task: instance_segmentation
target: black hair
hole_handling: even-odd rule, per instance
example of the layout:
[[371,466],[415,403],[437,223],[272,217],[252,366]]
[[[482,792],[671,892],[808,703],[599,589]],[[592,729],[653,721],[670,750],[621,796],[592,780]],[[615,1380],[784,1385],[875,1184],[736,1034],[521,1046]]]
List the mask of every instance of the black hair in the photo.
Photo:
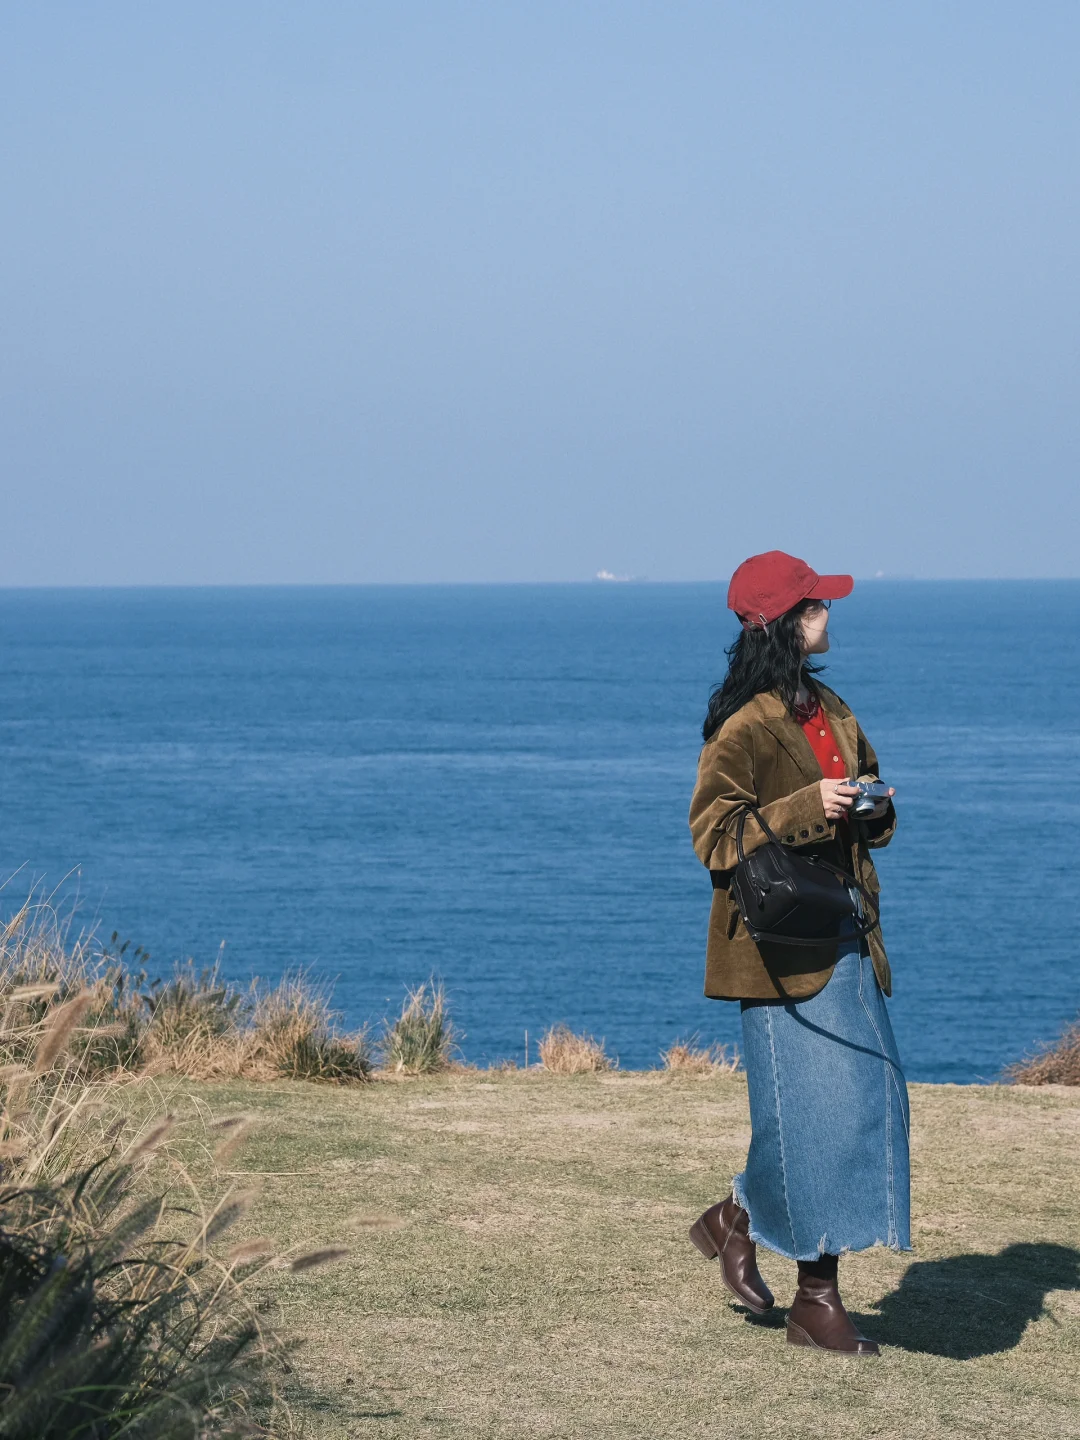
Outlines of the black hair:
[[757,695],[767,691],[776,693],[793,716],[798,688],[802,682],[813,695],[819,694],[812,678],[824,668],[805,657],[801,649],[801,618],[805,611],[816,602],[803,600],[763,628],[742,629],[727,652],[728,670],[725,680],[712,689],[702,733],[707,742],[727,719]]

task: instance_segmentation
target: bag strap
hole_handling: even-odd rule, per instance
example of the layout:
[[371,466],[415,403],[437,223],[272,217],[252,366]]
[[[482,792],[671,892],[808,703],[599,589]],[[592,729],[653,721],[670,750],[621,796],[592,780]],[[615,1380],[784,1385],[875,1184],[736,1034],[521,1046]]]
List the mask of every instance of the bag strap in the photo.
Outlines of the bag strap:
[[756,807],[750,806],[740,812],[736,833],[736,844],[738,861],[742,863],[746,858],[743,841],[744,829],[748,817],[752,815],[769,842],[778,845],[782,844]]
[[[858,891],[864,907],[864,920],[850,934],[837,939],[863,939],[881,924],[879,907],[871,892],[854,876],[845,870],[820,857],[815,857],[813,863],[837,876],[848,886]],[[749,806],[740,813],[736,831],[736,845],[739,864],[746,860],[743,840],[745,826],[748,815],[753,815],[768,842],[780,846],[781,842],[755,806]],[[819,946],[832,940],[805,939],[758,931],[759,938],[796,946]]]

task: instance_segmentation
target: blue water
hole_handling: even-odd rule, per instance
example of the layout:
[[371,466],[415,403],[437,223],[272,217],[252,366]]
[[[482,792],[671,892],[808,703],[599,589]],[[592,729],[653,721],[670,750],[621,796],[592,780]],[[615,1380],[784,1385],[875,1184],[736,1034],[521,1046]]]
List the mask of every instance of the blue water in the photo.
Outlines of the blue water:
[[[676,1036],[737,1040],[738,1008],[701,996],[709,885],[685,828],[704,705],[732,634],[721,585],[583,585],[579,586],[0,591],[0,875],[24,867],[0,897],[10,912],[35,878],[77,888],[83,920],[147,946],[161,971],[183,956],[222,963],[237,980],[302,965],[335,982],[335,1002],[352,1024],[396,1010],[406,985],[436,974],[445,980],[469,1059],[522,1058],[524,1039],[560,1019],[604,1037],[624,1066],[650,1066]],[[833,609],[829,680],[854,707],[899,792],[900,833],[879,861],[884,889],[883,926],[895,973],[894,1022],[912,1079],[989,1079],[1080,1011],[1075,916],[1080,909],[1076,838],[1080,831],[1080,582],[871,582]]]

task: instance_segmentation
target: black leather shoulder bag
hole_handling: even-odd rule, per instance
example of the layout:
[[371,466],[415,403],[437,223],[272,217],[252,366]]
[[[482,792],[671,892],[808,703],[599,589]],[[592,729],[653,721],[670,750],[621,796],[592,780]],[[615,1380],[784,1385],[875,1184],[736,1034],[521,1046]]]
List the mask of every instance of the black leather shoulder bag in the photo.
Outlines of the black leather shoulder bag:
[[[805,855],[782,844],[755,807],[740,813],[736,834],[738,862],[729,884],[750,939],[795,946],[816,946],[843,938],[861,939],[879,925],[878,907],[870,891],[846,871],[815,855]],[[748,855],[744,851],[744,830],[748,815],[753,815],[768,841]],[[861,898],[861,915],[850,891],[854,889]],[[842,924],[853,921],[855,926],[840,937]]]

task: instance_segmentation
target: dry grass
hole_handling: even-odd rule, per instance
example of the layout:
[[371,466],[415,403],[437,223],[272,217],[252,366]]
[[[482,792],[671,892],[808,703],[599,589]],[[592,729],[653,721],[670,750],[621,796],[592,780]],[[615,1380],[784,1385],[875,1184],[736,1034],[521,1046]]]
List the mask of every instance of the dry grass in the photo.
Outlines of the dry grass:
[[276,988],[256,999],[252,1024],[253,1056],[276,1077],[344,1083],[366,1080],[371,1069],[370,1051],[365,1030],[345,1036],[337,1034],[327,994],[313,986],[300,974],[284,979]]
[[718,1044],[702,1046],[697,1043],[696,1036],[687,1041],[676,1041],[661,1056],[665,1070],[703,1077],[711,1077],[736,1074],[740,1068],[739,1054],[736,1046],[729,1052],[726,1046]]
[[[288,1272],[275,1278],[274,1299],[301,1344],[284,1384],[308,1440],[342,1440],[370,1433],[384,1440],[717,1440],[865,1440],[1075,1440],[1080,1406],[1080,1207],[1074,1178],[1080,1135],[1080,1091],[1062,1087],[912,1086],[914,1255],[875,1250],[842,1261],[841,1286],[864,1331],[885,1344],[881,1361],[854,1363],[787,1347],[782,1326],[748,1319],[688,1241],[686,1230],[706,1205],[722,1197],[745,1159],[749,1130],[745,1079],[656,1070],[560,1077],[537,1069],[461,1072],[350,1091],[299,1085],[187,1087],[219,1113],[242,1109],[254,1119],[242,1166],[268,1174],[238,1239],[268,1237],[278,1246],[352,1244],[352,1255],[305,1286]],[[762,1269],[783,1308],[794,1293],[795,1265],[763,1251]]]
[[591,1036],[574,1033],[566,1024],[558,1024],[549,1029],[539,1042],[538,1049],[542,1068],[554,1074],[571,1075],[608,1071],[616,1068],[617,1062],[607,1055],[603,1039],[598,1041]]
[[1036,1086],[1051,1084],[1080,1086],[1080,1020],[1069,1027],[1056,1043],[1043,1052],[1009,1068],[1007,1076],[1018,1084]]
[[33,1055],[38,1074],[50,1070],[55,1056],[63,1052],[65,1071],[76,1070],[82,1080],[138,1074],[175,1075],[190,1078],[303,1079],[345,1083],[366,1080],[373,1064],[367,1033],[341,1034],[326,993],[300,973],[287,976],[271,990],[257,983],[245,992],[223,980],[215,966],[198,971],[190,962],[177,967],[169,980],[152,980],[127,965],[126,949],[97,948],[86,936],[72,939],[49,906],[30,901],[0,931],[0,1006],[9,1017],[0,1040],[0,1065],[26,1066],[30,1060],[30,1037],[47,1012],[50,1016],[50,1037]]
[[223,1017],[224,1005],[207,1004],[205,1020],[199,1020],[200,993],[238,998],[233,990],[195,989],[184,1007],[192,1020],[191,1025],[170,1024],[167,1029],[152,1023],[143,1040],[142,1057],[149,1072],[198,1079],[240,1078],[265,1081],[283,1078],[345,1083],[367,1080],[373,1066],[366,1032],[343,1036],[337,1032],[327,998],[302,975],[292,975],[270,990],[253,989],[240,1006]]

